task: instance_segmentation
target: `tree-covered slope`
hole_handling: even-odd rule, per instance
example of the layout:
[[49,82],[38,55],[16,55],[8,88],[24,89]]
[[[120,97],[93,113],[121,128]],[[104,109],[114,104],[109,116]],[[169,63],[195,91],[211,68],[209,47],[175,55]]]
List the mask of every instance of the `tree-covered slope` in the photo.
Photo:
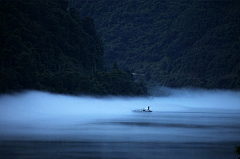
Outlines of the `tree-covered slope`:
[[108,65],[112,66],[112,63],[117,62],[121,68],[128,68],[133,72],[145,74],[145,79],[150,83],[156,82],[160,85],[174,87],[183,87],[188,86],[192,87],[240,89],[240,36],[240,2],[236,1],[177,1],[139,0],[140,1],[133,0],[111,1],[113,0],[91,1],[86,0],[76,1],[70,1],[72,6],[76,8],[83,17],[90,16],[94,19],[97,30],[104,41],[105,53],[105,57]]
[[[80,18],[79,13],[74,9],[68,9],[68,1],[7,1],[1,0],[0,4],[0,91],[1,93],[18,90],[29,89],[35,89],[61,93],[66,93],[83,94],[81,93],[108,95],[106,94],[123,95],[138,95],[146,93],[145,87],[141,87],[141,83],[138,84],[134,83],[130,74],[119,69],[114,69],[112,72],[107,72],[103,57],[104,53],[103,44],[95,29],[94,21],[91,17]],[[128,83],[129,89],[125,88],[126,83]],[[119,83],[114,79],[117,78]],[[115,87],[119,90],[114,90]]]

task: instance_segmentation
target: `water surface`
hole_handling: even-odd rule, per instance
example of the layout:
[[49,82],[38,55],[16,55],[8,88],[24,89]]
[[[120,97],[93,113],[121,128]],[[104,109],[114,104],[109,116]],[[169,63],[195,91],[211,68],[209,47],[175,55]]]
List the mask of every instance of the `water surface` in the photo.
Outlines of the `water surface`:
[[[216,159],[237,158],[234,152],[234,146],[240,145],[240,97],[238,92],[222,91],[209,91],[191,92],[181,91],[171,96],[163,97],[132,98],[120,97],[109,97],[99,98],[80,96],[82,97],[62,95],[56,95],[42,92],[30,91],[21,94],[7,95],[1,95],[0,100],[0,158],[146,158],[207,159]],[[146,108],[149,104],[153,112],[140,113],[130,111],[136,109]]]

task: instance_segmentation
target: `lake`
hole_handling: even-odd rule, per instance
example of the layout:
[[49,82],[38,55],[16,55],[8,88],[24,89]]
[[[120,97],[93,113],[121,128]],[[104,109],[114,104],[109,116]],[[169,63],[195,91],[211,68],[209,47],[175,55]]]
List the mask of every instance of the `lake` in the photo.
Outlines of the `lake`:
[[[127,158],[137,158],[141,159],[145,158],[180,159],[237,159],[238,157],[234,152],[236,146],[240,146],[240,126],[239,92],[234,92],[230,93],[225,91],[219,93],[207,92],[203,92],[192,95],[180,95],[168,97],[152,97],[144,98],[122,97],[109,97],[101,98],[58,95],[42,92],[30,91],[26,93],[10,95],[2,95],[0,98],[1,104],[0,111],[0,158],[13,158],[17,159],[36,158]],[[147,107],[149,104],[154,112],[132,112],[131,110]]]

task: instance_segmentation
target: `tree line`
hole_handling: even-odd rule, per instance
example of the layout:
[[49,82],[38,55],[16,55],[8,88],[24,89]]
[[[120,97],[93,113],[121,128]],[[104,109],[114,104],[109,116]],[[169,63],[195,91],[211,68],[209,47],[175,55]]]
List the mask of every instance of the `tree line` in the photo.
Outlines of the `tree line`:
[[80,13],[82,17],[90,16],[95,20],[96,28],[104,43],[106,64],[110,68],[114,62],[118,63],[120,68],[126,68],[134,72],[147,75],[145,79],[150,86],[156,83],[161,86],[178,87],[198,87],[210,89],[218,88],[221,89],[240,89],[240,56],[239,52],[240,48],[240,19],[238,15],[240,15],[240,1],[178,1],[138,0],[128,0],[116,1],[108,0],[96,1],[80,0],[71,3]]
[[43,90],[58,93],[77,94],[114,95],[145,95],[147,91],[143,82],[133,82],[133,78],[131,72],[122,70],[118,68],[117,64],[113,64],[113,68],[107,68],[104,59],[104,48],[103,43],[95,28],[94,20],[89,17],[80,17],[78,12],[74,9],[68,7],[68,1],[26,1],[22,0],[14,1],[9,1],[1,0],[0,3],[0,59],[0,92],[5,93],[30,89]]

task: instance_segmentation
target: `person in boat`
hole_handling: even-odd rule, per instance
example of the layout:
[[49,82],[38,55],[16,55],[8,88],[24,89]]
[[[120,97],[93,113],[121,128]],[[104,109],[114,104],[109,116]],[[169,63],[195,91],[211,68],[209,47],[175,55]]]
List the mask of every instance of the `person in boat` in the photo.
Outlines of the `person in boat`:
[[[150,111],[150,106],[148,106],[147,110]],[[144,107],[143,110],[144,111],[146,111]]]

